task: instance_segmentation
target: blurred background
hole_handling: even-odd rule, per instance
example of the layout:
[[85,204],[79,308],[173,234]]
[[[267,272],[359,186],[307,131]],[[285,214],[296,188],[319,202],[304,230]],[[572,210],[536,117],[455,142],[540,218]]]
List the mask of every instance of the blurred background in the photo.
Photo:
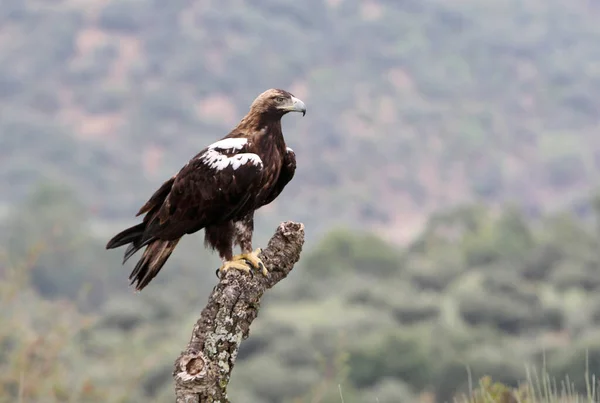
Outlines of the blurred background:
[[217,257],[202,249],[203,233],[186,237],[159,276],[142,293],[134,293],[126,281],[136,259],[121,267],[122,250],[104,251],[107,239],[135,220],[133,215],[159,185],[206,145],[229,132],[259,93],[274,86],[288,90],[307,102],[308,114],[284,117],[284,133],[299,162],[296,177],[275,202],[261,210],[256,220],[255,245],[263,247],[281,220],[304,221],[307,239],[301,261],[291,275],[266,295],[249,339],[244,342],[229,386],[231,401],[249,403],[325,403],[344,402],[443,402],[468,391],[484,375],[513,386],[528,378],[527,368],[545,366],[559,384],[567,375],[577,393],[585,393],[585,368],[600,374],[600,200],[596,192],[600,162],[599,109],[600,77],[600,8],[595,0],[256,0],[1,0],[0,21],[0,402],[172,402],[171,371],[216,280]]

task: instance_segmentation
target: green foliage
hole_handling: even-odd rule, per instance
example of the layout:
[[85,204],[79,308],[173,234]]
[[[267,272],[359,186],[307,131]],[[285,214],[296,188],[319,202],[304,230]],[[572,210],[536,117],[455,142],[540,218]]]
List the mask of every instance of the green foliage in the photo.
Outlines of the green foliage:
[[430,299],[418,298],[410,299],[406,298],[403,304],[394,307],[392,312],[395,318],[403,325],[409,325],[428,320],[437,318],[440,313],[440,308],[438,303],[434,300]]
[[518,387],[512,387],[504,383],[493,381],[491,376],[482,377],[478,383],[478,387],[466,396],[455,401],[463,403],[530,403],[579,402],[599,402],[598,388],[600,384],[596,378],[588,373],[575,379],[586,384],[586,392],[582,394],[577,393],[571,378],[568,376],[559,382],[548,373],[546,368],[542,368],[541,374],[538,374],[534,367],[533,371],[528,371],[527,379],[521,382]]
[[[277,308],[266,308],[260,314],[286,321],[298,330],[285,335],[287,340],[296,333],[318,335],[314,348],[325,349],[324,339],[341,329],[347,334],[349,379],[359,394],[350,393],[348,400],[360,395],[372,400],[378,391],[395,390],[397,402],[404,387],[407,394],[433,392],[437,401],[449,401],[455,394],[468,393],[468,368],[476,380],[487,375],[509,387],[490,384],[485,394],[473,397],[476,402],[507,398],[503,388],[513,390],[526,376],[524,365],[539,364],[542,349],[546,352],[549,366],[560,377],[569,374],[577,375],[580,382],[574,383],[570,395],[586,394],[581,355],[562,341],[565,337],[583,341],[587,332],[595,328],[597,314],[593,300],[597,274],[593,269],[599,263],[596,247],[600,237],[572,215],[550,215],[532,224],[512,205],[497,211],[481,206],[468,205],[438,213],[430,219],[424,232],[406,249],[385,248],[375,255],[360,232],[333,231],[303,259],[301,271],[287,289],[274,290],[270,300]],[[396,269],[382,271],[371,264],[389,253],[390,261],[399,263]],[[600,371],[597,363],[590,358],[590,371]],[[580,272],[576,268],[585,262],[591,270]],[[284,367],[291,371],[298,367],[285,363]],[[330,387],[331,398],[335,399],[337,390]],[[253,359],[267,352],[264,346]],[[301,366],[310,365],[310,360],[303,360]],[[367,258],[362,270],[358,263]],[[533,401],[543,401],[537,393]],[[335,302],[343,297],[344,306]],[[565,288],[567,278],[571,285]]]
[[79,313],[74,303],[70,301],[49,302],[42,299],[28,286],[32,265],[40,258],[39,251],[31,250],[24,260],[9,266],[3,260],[0,264],[0,338],[0,403],[46,401],[50,403],[77,401],[93,403],[106,401],[104,390],[97,388],[88,373],[71,373],[70,359],[64,356],[73,356],[69,346],[78,332],[90,324],[87,317]]
[[[449,401],[458,393],[469,393],[467,367],[475,380],[486,375],[471,399],[476,403],[506,399],[524,377],[523,364],[539,364],[543,352],[553,373],[570,378],[567,396],[588,395],[584,365],[586,354],[590,373],[598,374],[600,198],[580,200],[600,171],[597,117],[600,76],[595,59],[600,33],[595,6],[588,1],[393,1],[215,2],[111,0],[88,5],[80,2],[4,0],[0,9],[0,99],[0,182],[6,186],[0,201],[9,211],[0,233],[4,254],[0,274],[0,402],[164,402],[172,399],[169,371],[216,279],[217,257],[199,250],[198,236],[184,239],[162,274],[141,295],[128,292],[126,278],[133,262],[120,266],[121,252],[104,251],[105,239],[129,221],[151,191],[203,146],[227,132],[259,91],[275,85],[301,93],[310,110],[305,120],[285,120],[286,141],[298,154],[297,178],[267,211],[256,236],[263,239],[283,217],[305,222],[309,238],[301,263],[289,278],[266,295],[258,318],[239,355],[229,391],[233,402],[346,402]],[[371,225],[420,233],[406,248],[358,230]],[[404,217],[422,218],[431,208],[479,198],[495,206],[464,205],[434,213],[421,231]],[[518,208],[498,206],[507,199],[525,203],[532,212],[560,208],[560,213],[531,222]],[[533,379],[519,389],[520,402],[557,401],[543,397]],[[565,210],[575,206],[585,223]]]
[[118,264],[115,259],[100,258],[101,246],[99,241],[89,236],[87,218],[85,207],[75,198],[70,189],[55,184],[45,183],[35,189],[16,214],[12,215],[6,224],[8,258],[13,263],[23,261],[29,254],[31,250],[39,250],[38,261],[31,266],[31,282],[41,294],[47,297],[68,297],[72,299],[82,298],[88,304],[94,305],[105,299],[108,291],[105,287],[106,282],[115,277],[105,272],[103,261],[109,264]]
[[[261,402],[357,402],[377,399],[381,402],[412,401],[428,395],[434,401],[447,401],[464,393],[475,403],[505,399],[528,376],[523,366],[544,363],[558,377],[570,376],[569,394],[586,394],[588,374],[600,372],[597,343],[599,316],[596,301],[599,233],[571,215],[557,214],[530,223],[512,206],[495,212],[485,207],[467,205],[433,215],[422,234],[407,248],[389,244],[371,233],[338,229],[307,251],[293,275],[265,296],[260,313],[240,351],[229,390],[232,401]],[[217,257],[199,254],[196,238],[185,239],[167,267],[142,294],[126,293],[125,279],[129,268],[120,267],[120,253],[106,252],[89,225],[83,204],[64,186],[42,183],[5,223],[2,232],[10,264],[0,268],[0,297],[6,309],[0,320],[0,385],[10,401],[23,392],[30,402],[43,395],[51,402],[72,398],[82,402],[159,401],[170,400],[172,361],[189,335],[189,329],[198,312],[180,307],[202,306],[216,279],[213,273],[218,264]],[[39,344],[44,352],[53,351],[30,362],[22,358],[41,341],[55,344]],[[469,373],[473,380],[488,376],[503,385],[484,380],[479,390],[469,394]],[[21,392],[22,378],[46,377],[37,387]],[[524,387],[522,399],[529,401],[531,390]],[[532,402],[547,401],[537,392]]]
[[598,330],[594,329],[584,336],[568,349],[563,348],[554,350],[549,358],[549,370],[558,377],[570,379],[571,386],[574,390],[590,392],[591,387],[598,382],[598,369],[600,365],[600,344],[598,341]]
[[493,222],[489,217],[483,216],[477,216],[470,226],[466,222],[464,227],[469,228],[466,233],[464,239],[464,245],[467,262],[473,266],[490,264],[503,257],[509,257],[513,259],[517,259],[521,256],[529,251],[532,246],[532,241],[529,229],[525,223],[524,217],[518,212],[513,209],[507,209],[499,219],[493,226],[489,225]]
[[517,389],[511,388],[501,383],[492,381],[491,377],[484,377],[479,382],[479,387],[468,400],[469,403],[485,403],[489,402],[500,403],[514,403],[516,402],[531,403],[534,402],[529,394],[529,390],[525,387]]
[[342,271],[353,270],[357,271],[366,270],[370,275],[383,276],[397,273],[402,264],[401,255],[392,247],[379,238],[371,234],[352,234],[345,231],[337,231],[329,234],[323,239],[318,248],[304,258],[308,270],[323,275],[338,274]]
[[424,388],[430,379],[432,362],[428,357],[427,345],[423,341],[422,334],[396,333],[384,333],[373,337],[369,340],[362,340],[360,346],[355,351],[351,352],[349,364],[350,370],[350,378],[358,387],[372,386],[379,380],[386,377],[404,379],[416,388]]

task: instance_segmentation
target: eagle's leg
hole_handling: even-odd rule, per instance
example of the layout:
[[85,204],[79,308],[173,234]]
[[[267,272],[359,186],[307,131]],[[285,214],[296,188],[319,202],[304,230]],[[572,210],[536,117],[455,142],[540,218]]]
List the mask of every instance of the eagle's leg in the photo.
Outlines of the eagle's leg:
[[262,252],[261,248],[257,248],[256,250],[252,251],[253,218],[253,213],[250,213],[241,220],[235,223],[235,243],[240,246],[242,253],[233,257],[232,260],[236,261],[243,260],[256,269],[260,270],[267,277],[268,272],[264,264],[258,256]]
[[217,250],[222,261],[222,265],[217,270],[217,276],[220,272],[223,274],[232,268],[246,273],[250,273],[250,268],[245,263],[233,258],[233,249],[232,240],[235,235],[233,222],[226,222],[226,223],[214,226],[208,226],[205,230],[205,244],[210,247]]

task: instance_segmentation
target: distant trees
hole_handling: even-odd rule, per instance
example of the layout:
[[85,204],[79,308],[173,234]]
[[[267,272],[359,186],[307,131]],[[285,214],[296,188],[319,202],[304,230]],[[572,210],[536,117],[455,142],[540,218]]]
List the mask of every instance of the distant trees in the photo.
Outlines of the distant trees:
[[[561,379],[568,374],[578,392],[585,393],[584,371],[586,350],[591,372],[599,373],[597,337],[600,321],[597,305],[600,231],[593,225],[596,214],[584,222],[565,212],[542,217],[532,223],[511,205],[497,211],[478,205],[465,205],[432,215],[421,235],[405,248],[393,245],[372,234],[346,229],[333,230],[308,250],[298,269],[268,294],[247,343],[242,344],[229,392],[232,402],[244,395],[249,403],[288,398],[324,396],[322,402],[337,402],[340,383],[345,402],[354,402],[376,394],[383,403],[429,391],[444,400],[468,390],[468,365],[473,381],[487,375],[512,387],[525,378],[524,364],[540,367],[544,360],[551,375]],[[219,265],[214,255],[198,255],[197,238],[186,240],[166,276],[157,278],[156,287],[134,296],[126,288],[127,267],[120,267],[120,255],[104,251],[102,238],[89,231],[88,212],[68,188],[57,184],[41,183],[3,225],[2,231],[6,262],[4,270],[0,264],[0,300],[19,307],[20,334],[37,334],[27,323],[66,304],[61,317],[73,331],[60,337],[69,341],[54,347],[72,368],[86,367],[88,401],[112,402],[121,397],[155,400],[171,397],[172,357],[180,352],[172,343],[173,338],[187,339],[187,329],[198,314],[193,309],[182,319],[179,305],[201,306],[216,281],[213,268]],[[5,339],[12,347],[0,354],[0,387],[16,388],[19,349],[26,349],[33,338]],[[123,362],[141,361],[141,365],[124,372],[106,372],[105,367],[130,368]],[[59,370],[53,370],[55,385],[65,382]],[[108,382],[114,386],[100,395],[97,386]],[[13,323],[14,318],[4,311],[0,323]],[[52,369],[58,358],[45,358]],[[258,370],[265,375],[259,381],[253,381]],[[292,384],[286,374],[299,374]],[[2,367],[11,375],[3,378]]]
[[[19,0],[2,0],[0,24],[9,33],[0,50],[0,181],[7,190],[0,195],[10,212],[1,234],[7,260],[0,265],[0,275],[26,273],[25,280],[0,282],[2,303],[0,332],[19,328],[10,338],[1,338],[0,359],[1,395],[18,396],[21,375],[47,381],[37,394],[63,399],[71,378],[55,379],[43,371],[54,371],[54,356],[27,362],[25,352],[40,353],[36,330],[30,323],[59,315],[73,331],[60,359],[61,368],[85,369],[104,395],[81,378],[76,401],[163,401],[170,396],[170,365],[160,366],[179,351],[168,340],[185,337],[195,314],[181,318],[173,294],[190,306],[202,306],[197,287],[208,293],[214,283],[213,273],[196,267],[216,267],[214,256],[199,252],[195,238],[174,257],[171,273],[155,280],[160,286],[141,295],[130,296],[120,254],[104,252],[104,236],[90,230],[88,219],[128,220],[159,179],[173,174],[196,150],[231,129],[219,119],[203,120],[197,109],[211,96],[222,97],[239,116],[257,93],[272,85],[305,92],[310,112],[286,139],[299,157],[297,180],[276,206],[278,215],[304,221],[311,236],[325,235],[310,251],[299,270],[270,295],[247,350],[242,350],[230,393],[250,403],[296,398],[315,384],[314,395],[338,403],[340,382],[345,400],[396,402],[399,395],[412,397],[423,389],[445,398],[468,387],[465,365],[469,364],[475,379],[485,374],[512,384],[523,377],[523,360],[539,364],[545,348],[553,373],[579,379],[585,349],[597,374],[597,359],[600,221],[600,199],[572,200],[591,186],[600,169],[597,128],[600,76],[597,66],[598,18],[586,1],[491,1],[481,8],[473,2],[413,1],[377,1],[381,14],[370,21],[362,1],[257,2],[123,1],[98,2],[98,11],[54,0],[50,6]],[[407,249],[354,230],[372,224],[383,225],[405,213],[399,200],[416,214],[459,197],[498,205],[509,199],[526,203],[534,215],[512,208],[465,206],[436,213]],[[148,149],[160,149],[164,156],[153,177],[144,175],[144,156]],[[570,213],[539,216],[546,207],[577,210],[580,222]],[[292,370],[298,376],[291,380],[277,377]],[[270,332],[261,332],[260,321],[269,323]],[[332,224],[352,227],[330,231]],[[399,351],[409,358],[397,363]],[[267,371],[273,377],[256,379]]]

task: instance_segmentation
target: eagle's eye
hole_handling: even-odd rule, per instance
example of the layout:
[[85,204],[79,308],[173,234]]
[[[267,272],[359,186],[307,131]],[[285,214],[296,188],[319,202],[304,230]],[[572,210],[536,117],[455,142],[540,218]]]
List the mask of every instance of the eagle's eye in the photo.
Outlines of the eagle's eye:
[[284,102],[285,98],[281,96],[280,96],[276,98],[276,102],[280,103]]

